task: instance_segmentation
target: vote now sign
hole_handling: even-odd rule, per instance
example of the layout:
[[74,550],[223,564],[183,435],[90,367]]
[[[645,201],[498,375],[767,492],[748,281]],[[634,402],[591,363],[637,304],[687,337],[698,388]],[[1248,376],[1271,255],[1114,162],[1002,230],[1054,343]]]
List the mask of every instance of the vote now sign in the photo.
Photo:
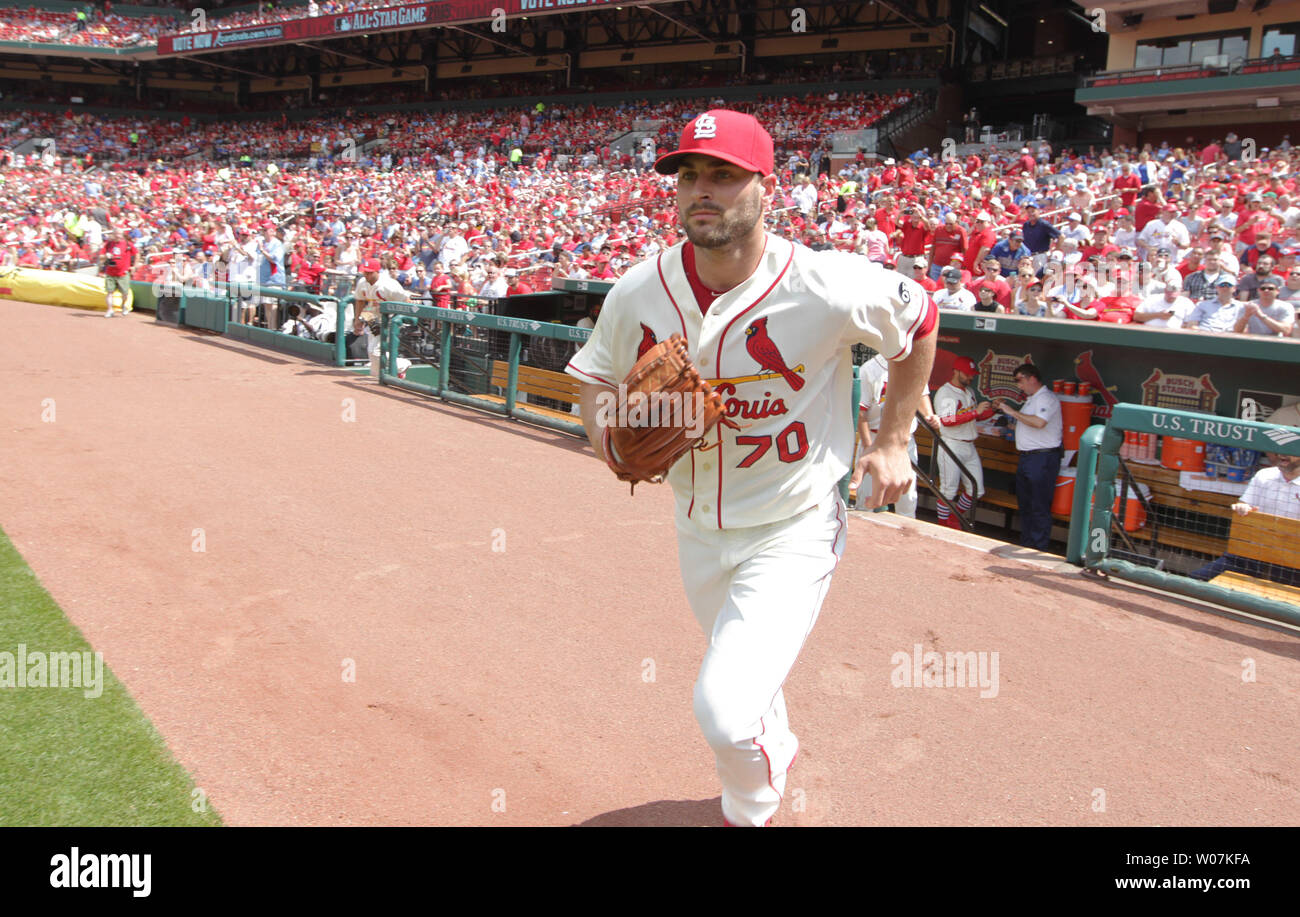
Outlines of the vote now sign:
[[215,52],[231,48],[343,37],[348,35],[423,28],[439,25],[477,22],[493,20],[503,14],[507,17],[565,12],[612,5],[646,5],[667,0],[443,0],[433,3],[395,4],[390,7],[288,20],[282,22],[228,29],[219,28],[159,36],[158,55]]

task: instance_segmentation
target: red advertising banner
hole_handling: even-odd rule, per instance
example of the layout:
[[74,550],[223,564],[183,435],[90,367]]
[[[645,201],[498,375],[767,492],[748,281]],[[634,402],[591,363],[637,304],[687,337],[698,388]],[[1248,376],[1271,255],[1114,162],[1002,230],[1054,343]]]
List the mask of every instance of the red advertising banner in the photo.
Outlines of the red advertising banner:
[[613,5],[644,5],[649,0],[503,0],[441,0],[434,2],[401,5],[273,22],[234,28],[181,33],[159,36],[158,55],[204,53],[270,44],[343,37],[351,34],[424,28],[442,24],[454,24],[491,20],[502,9],[507,18],[522,15],[543,15]]

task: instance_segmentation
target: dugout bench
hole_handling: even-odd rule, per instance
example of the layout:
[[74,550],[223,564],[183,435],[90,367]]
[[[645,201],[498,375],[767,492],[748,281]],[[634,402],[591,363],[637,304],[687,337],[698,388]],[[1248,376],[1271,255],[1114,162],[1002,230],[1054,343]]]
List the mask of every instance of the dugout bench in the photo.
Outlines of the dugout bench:
[[[1282,567],[1295,568],[1300,564],[1300,521],[1256,511],[1243,517],[1234,515],[1226,553]],[[1300,588],[1240,572],[1228,570],[1218,575],[1211,581],[1257,596],[1300,605]]]
[[[580,381],[567,374],[519,364],[516,390],[531,397],[538,397],[571,404],[578,404],[580,399]],[[578,423],[576,415],[569,411],[563,411],[520,401],[516,406],[516,411],[534,413],[557,420]],[[509,362],[495,359],[492,365],[491,386],[505,391],[509,384]],[[503,404],[507,401],[503,395],[485,394],[477,397]]]

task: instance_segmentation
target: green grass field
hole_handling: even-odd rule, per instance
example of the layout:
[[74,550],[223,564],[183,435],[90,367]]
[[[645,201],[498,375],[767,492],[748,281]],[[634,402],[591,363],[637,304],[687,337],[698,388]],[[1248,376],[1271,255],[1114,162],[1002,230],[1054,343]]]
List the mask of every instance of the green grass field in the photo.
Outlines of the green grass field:
[[101,695],[89,698],[84,687],[8,687],[16,683],[18,644],[25,644],[27,653],[79,653],[93,650],[46,592],[5,535],[0,530],[0,655],[0,691],[0,826],[209,826],[222,824],[209,802],[197,807],[193,783],[121,683],[104,666]]

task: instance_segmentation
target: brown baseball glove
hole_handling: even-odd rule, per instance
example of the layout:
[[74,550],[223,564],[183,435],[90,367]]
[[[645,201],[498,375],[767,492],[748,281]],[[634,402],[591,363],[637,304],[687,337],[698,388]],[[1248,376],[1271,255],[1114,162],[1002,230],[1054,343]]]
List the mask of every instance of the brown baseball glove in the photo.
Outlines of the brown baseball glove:
[[647,351],[629,372],[620,390],[617,414],[603,430],[603,447],[607,462],[618,478],[631,483],[633,492],[637,482],[661,483],[676,460],[703,442],[705,435],[720,422],[734,428],[738,426],[725,417],[721,397],[700,375],[690,358],[686,341],[676,334]]

